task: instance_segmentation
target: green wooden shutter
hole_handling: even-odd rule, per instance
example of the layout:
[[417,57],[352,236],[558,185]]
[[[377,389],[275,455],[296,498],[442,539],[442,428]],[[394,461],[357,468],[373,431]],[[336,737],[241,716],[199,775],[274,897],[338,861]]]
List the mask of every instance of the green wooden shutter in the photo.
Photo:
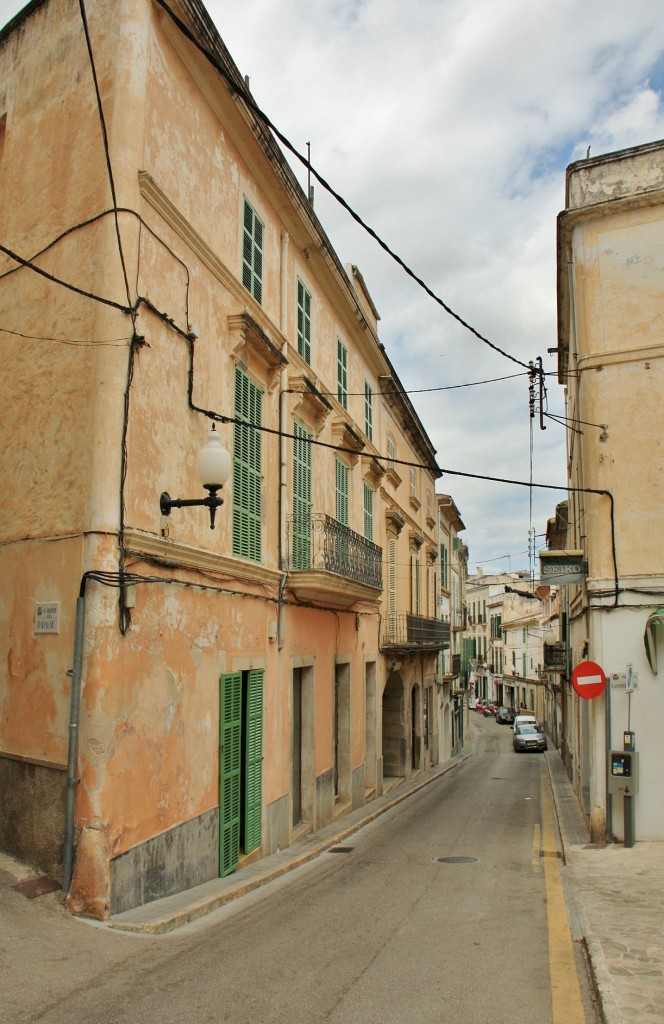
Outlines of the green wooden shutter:
[[[232,549],[234,555],[259,562],[261,558],[261,473],[262,439],[261,431],[243,426],[241,422],[236,422],[234,430],[233,469]],[[259,425],[262,421],[262,392],[249,379],[240,367],[235,367],[235,419]]]
[[245,197],[244,203],[243,226],[243,247],[242,274],[243,284],[259,303],[262,303],[263,251],[264,226]]
[[306,569],[310,567],[311,537],[311,443],[313,435],[295,422],[293,429],[294,438],[293,449],[293,546],[292,568],[297,569]]
[[388,535],[387,548],[388,563],[387,568],[387,608],[388,612],[387,621],[387,628],[389,640],[393,642],[397,640],[397,628],[398,624],[397,611],[397,539]]
[[372,389],[370,384],[365,380],[364,387],[364,398],[365,420],[365,433],[367,438],[371,441],[373,438],[373,417],[372,394]]
[[309,365],[311,361],[311,295],[302,282],[298,278],[297,285],[297,317],[298,339],[298,353]]
[[367,540],[373,541],[373,490],[370,485],[365,482],[364,485],[364,535]]
[[220,876],[225,876],[234,870],[239,860],[240,820],[240,796],[242,705],[242,673],[232,673],[220,678],[220,809]]
[[339,338],[337,338],[337,396],[340,403],[344,409],[347,409],[348,383],[347,359],[348,357],[347,348]]
[[263,721],[263,670],[250,670],[247,674],[247,684],[245,714],[245,765],[244,788],[244,853],[250,853],[261,845],[262,835],[261,831],[262,815],[262,762],[263,754],[262,743]]
[[336,480],[335,503],[335,518],[341,525],[348,526],[349,505],[348,496],[349,468],[345,463],[338,459],[336,461]]

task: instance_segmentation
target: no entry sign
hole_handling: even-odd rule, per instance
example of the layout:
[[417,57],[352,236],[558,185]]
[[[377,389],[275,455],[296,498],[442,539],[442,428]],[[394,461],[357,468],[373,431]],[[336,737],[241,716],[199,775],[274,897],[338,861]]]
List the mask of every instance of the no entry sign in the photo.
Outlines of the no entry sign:
[[589,661],[585,661],[578,664],[574,669],[572,675],[572,684],[574,689],[579,696],[586,699],[592,699],[602,694],[606,686],[607,681],[604,671],[598,664]]

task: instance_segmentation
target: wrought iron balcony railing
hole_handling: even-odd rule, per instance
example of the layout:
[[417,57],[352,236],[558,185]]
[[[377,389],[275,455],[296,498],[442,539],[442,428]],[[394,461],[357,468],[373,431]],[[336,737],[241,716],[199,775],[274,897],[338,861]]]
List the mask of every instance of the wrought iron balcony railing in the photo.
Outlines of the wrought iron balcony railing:
[[383,647],[443,649],[450,646],[450,624],[439,619],[404,613],[406,614],[390,614],[386,617],[383,635]]
[[290,571],[305,570],[323,570],[378,589],[382,589],[382,548],[351,530],[326,514],[316,513],[291,517],[288,522],[288,540],[287,567]]

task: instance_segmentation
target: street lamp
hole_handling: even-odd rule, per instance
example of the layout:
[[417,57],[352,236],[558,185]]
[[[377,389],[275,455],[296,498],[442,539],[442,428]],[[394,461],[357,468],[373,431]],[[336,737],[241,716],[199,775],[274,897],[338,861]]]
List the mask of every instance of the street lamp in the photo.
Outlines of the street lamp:
[[217,496],[217,491],[223,487],[229,477],[231,468],[231,458],[229,452],[224,448],[213,424],[208,434],[207,441],[199,451],[196,462],[197,473],[202,486],[209,492],[207,498],[191,499],[172,499],[166,490],[160,495],[160,510],[163,516],[169,516],[172,508],[204,506],[210,510],[210,529],[214,529],[216,511],[223,503],[223,499]]

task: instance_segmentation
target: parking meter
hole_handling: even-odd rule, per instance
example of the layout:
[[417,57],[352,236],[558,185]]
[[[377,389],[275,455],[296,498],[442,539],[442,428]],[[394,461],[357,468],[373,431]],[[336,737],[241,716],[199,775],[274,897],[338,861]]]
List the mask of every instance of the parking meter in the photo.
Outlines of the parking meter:
[[633,796],[638,793],[638,752],[625,750],[610,750],[609,755],[608,792],[613,795]]

